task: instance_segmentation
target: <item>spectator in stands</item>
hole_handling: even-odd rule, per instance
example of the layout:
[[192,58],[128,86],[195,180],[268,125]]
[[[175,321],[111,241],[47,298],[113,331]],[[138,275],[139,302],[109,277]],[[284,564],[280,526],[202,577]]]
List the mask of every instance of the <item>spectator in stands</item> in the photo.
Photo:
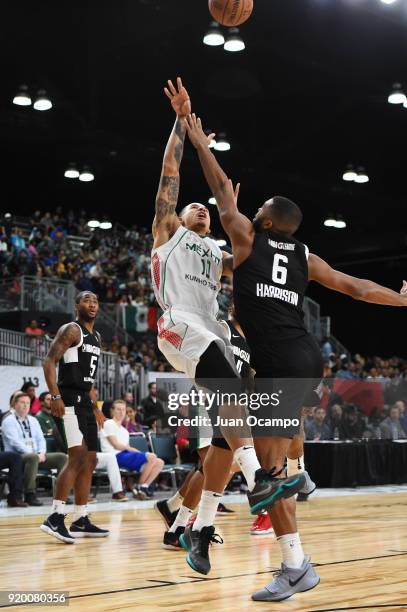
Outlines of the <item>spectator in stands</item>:
[[9,507],[27,507],[28,503],[24,502],[22,498],[23,496],[23,464],[21,455],[15,452],[0,452],[0,470],[8,469],[7,480],[9,488],[9,493],[7,497],[7,503]]
[[36,320],[31,320],[29,324],[25,329],[25,333],[29,336],[31,337],[42,336],[45,334],[44,330],[38,326],[38,324]]
[[390,408],[389,416],[380,424],[381,436],[383,439],[398,440],[403,439],[407,439],[407,436],[404,430],[400,421],[400,412],[399,401]]
[[122,425],[126,428],[129,433],[136,433],[143,432],[143,428],[140,422],[137,422],[135,409],[131,405],[126,405],[126,415]]
[[17,253],[22,250],[25,249],[25,240],[22,235],[21,229],[14,227],[10,239],[10,241],[13,247]]
[[44,435],[53,437],[53,450],[65,453],[67,452],[67,447],[65,442],[62,437],[53,417],[51,411],[51,395],[48,391],[40,394],[39,398],[41,405],[41,410],[35,415],[40,425],[42,431]]
[[362,439],[365,428],[365,426],[359,414],[356,406],[352,404],[349,404],[344,406],[342,424],[343,438],[348,440],[357,439]]
[[334,404],[331,408],[327,420],[334,439],[344,439],[342,424],[343,412],[341,404]]
[[333,352],[333,348],[331,342],[330,342],[328,337],[324,337],[322,341],[322,343],[321,350],[324,361],[328,361],[330,356]]
[[32,381],[27,381],[29,382],[24,383],[22,387],[21,386],[21,391],[29,396],[30,400],[30,414],[35,415],[40,411],[41,407],[41,403],[38,397],[36,397],[36,387]]
[[306,437],[306,439],[311,440],[327,440],[331,439],[331,432],[329,427],[325,420],[326,414],[324,409],[318,406],[314,411],[313,418],[311,422],[305,421],[304,426]]
[[97,452],[96,456],[97,460],[96,469],[101,470],[106,470],[112,492],[112,501],[119,502],[125,502],[129,501],[123,489],[122,479],[119,466],[115,455],[110,452]]
[[346,354],[342,354],[340,357],[340,366],[336,373],[336,377],[342,379],[350,380],[355,378],[353,371],[352,364],[349,363],[349,360]]
[[402,426],[405,433],[407,434],[407,419],[406,404],[403,400],[399,400],[394,404],[399,408],[400,416],[400,422]]
[[148,386],[149,391],[149,395],[141,400],[141,409],[143,421],[144,425],[150,428],[154,425],[156,421],[164,416],[164,408],[162,403],[157,397],[157,388],[155,382],[151,382]]
[[129,433],[122,424],[126,415],[126,403],[122,400],[114,400],[111,412],[112,418],[106,421],[103,429],[101,433],[101,447],[103,452],[114,453],[120,468],[129,470],[140,474],[138,485],[133,490],[134,496],[138,499],[145,500],[152,496],[151,485],[159,474],[164,466],[164,462],[151,452],[143,453],[130,446],[130,438]]
[[25,501],[31,506],[39,506],[43,505],[36,495],[36,480],[38,469],[49,469],[56,468],[59,473],[67,461],[67,456],[63,453],[46,453],[46,442],[37,419],[28,414],[30,409],[30,396],[22,391],[14,396],[13,405],[14,413],[6,417],[2,422],[2,433],[5,451],[18,452],[22,457],[24,469],[24,483]]

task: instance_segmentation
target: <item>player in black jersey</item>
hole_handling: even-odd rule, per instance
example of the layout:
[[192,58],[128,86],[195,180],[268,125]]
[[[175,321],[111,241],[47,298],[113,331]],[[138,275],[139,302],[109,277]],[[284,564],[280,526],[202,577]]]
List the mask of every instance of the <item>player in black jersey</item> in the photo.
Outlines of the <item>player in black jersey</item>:
[[[332,269],[327,263],[315,255],[309,253],[308,248],[293,237],[303,218],[298,205],[283,197],[276,196],[265,202],[252,222],[237,210],[238,185],[236,191],[210,151],[199,119],[192,115],[187,118],[189,138],[196,149],[207,181],[216,200],[222,225],[231,240],[234,260],[234,299],[237,316],[251,348],[253,366],[259,379],[273,379],[284,385],[284,380],[291,379],[284,388],[279,405],[296,411],[298,418],[304,401],[310,390],[306,384],[298,385],[297,380],[308,380],[310,385],[322,377],[322,360],[318,346],[306,329],[303,320],[302,304],[308,281],[313,280],[329,288],[366,302],[396,306],[407,306],[407,282],[403,283],[402,291],[398,293],[373,282],[356,278]],[[318,584],[319,578],[303,552],[296,526],[294,499],[281,501],[269,511],[283,556],[282,570],[270,584],[251,597],[258,601],[276,601],[288,598],[295,593],[311,589]],[[255,436],[255,446],[262,467],[281,474],[291,438],[268,435],[264,437]]]
[[[99,308],[98,298],[93,292],[85,291],[78,294],[75,305],[78,320],[61,327],[51,345],[43,366],[45,377],[51,397],[51,410],[59,430],[68,448],[68,461],[57,480],[54,495],[52,513],[44,522],[41,527],[43,531],[67,543],[74,543],[76,537],[103,537],[109,534],[108,530],[101,529],[91,523],[87,515],[87,506],[91,485],[92,475],[97,462],[96,455],[98,440],[98,426],[103,426],[104,417],[95,402],[94,386],[101,349],[101,339],[99,333],[94,330],[94,324]],[[68,531],[64,523],[66,498],[73,487],[75,496],[75,511],[78,517]],[[56,374],[56,367],[59,363],[58,380]]]

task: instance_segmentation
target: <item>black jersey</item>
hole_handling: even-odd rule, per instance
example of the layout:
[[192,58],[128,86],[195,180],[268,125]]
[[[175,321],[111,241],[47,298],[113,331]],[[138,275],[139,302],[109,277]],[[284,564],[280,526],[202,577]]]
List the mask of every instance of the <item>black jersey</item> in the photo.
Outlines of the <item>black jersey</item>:
[[96,332],[91,332],[77,322],[76,323],[81,331],[81,339],[77,345],[69,348],[64,354],[59,362],[58,385],[61,390],[70,389],[85,391],[89,391],[92,385],[95,381],[101,349],[100,335]]
[[268,343],[305,334],[306,330],[303,320],[303,301],[308,282],[308,248],[292,237],[288,238],[272,231],[265,231],[255,234],[252,252],[248,258],[234,270],[234,302],[237,317],[249,344],[254,349],[260,342]]
[[250,376],[250,349],[245,339],[236,329],[231,321],[227,321],[231,334],[231,343],[233,346],[234,355],[236,367],[242,379],[246,379]]

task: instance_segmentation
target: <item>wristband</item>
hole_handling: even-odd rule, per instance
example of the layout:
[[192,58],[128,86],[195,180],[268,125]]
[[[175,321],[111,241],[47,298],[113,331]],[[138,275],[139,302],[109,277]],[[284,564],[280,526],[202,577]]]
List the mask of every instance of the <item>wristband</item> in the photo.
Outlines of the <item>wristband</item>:
[[62,399],[62,396],[59,394],[55,395],[51,395],[51,401],[54,401]]

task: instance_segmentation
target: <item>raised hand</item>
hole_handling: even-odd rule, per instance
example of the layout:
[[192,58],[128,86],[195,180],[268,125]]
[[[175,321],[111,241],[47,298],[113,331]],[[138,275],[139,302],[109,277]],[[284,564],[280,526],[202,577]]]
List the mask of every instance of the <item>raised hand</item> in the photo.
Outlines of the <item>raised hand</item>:
[[183,85],[180,76],[177,79],[177,89],[174,85],[171,80],[168,80],[168,89],[166,86],[164,89],[165,94],[170,100],[172,106],[178,117],[184,118],[191,113],[191,103],[188,92]]
[[194,114],[190,114],[186,117],[187,123],[187,129],[189,138],[194,147],[197,148],[201,145],[208,146],[214,138],[216,134],[212,133],[207,136],[203,131],[201,119]]
[[403,280],[403,284],[401,289],[400,292],[401,295],[407,295],[407,281],[405,280]]

